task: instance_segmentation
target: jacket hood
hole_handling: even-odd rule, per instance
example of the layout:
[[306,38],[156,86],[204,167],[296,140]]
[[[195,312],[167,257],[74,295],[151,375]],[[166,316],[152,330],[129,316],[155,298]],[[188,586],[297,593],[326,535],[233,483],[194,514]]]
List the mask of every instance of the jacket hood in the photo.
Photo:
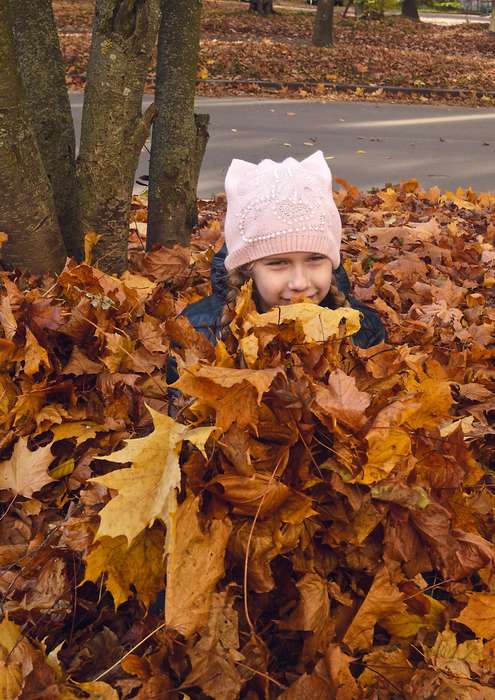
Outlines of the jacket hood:
[[228,273],[225,267],[225,259],[227,255],[227,249],[225,243],[222,247],[214,256],[211,263],[211,284],[213,293],[219,296],[223,299],[226,297],[228,289],[227,278]]

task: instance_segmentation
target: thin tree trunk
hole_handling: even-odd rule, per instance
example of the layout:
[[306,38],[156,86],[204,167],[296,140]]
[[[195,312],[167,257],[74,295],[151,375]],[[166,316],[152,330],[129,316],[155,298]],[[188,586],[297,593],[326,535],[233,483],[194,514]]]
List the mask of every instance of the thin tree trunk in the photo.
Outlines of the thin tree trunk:
[[420,19],[417,7],[417,0],[402,0],[402,8],[401,12],[402,16],[415,21],[420,21]]
[[82,122],[81,145],[78,161],[78,173],[80,188],[80,207],[83,234],[93,231],[102,236],[93,251],[93,259],[102,269],[114,272],[125,270],[127,262],[130,208],[135,174],[140,153],[148,135],[154,112],[153,105],[142,115],[142,97],[152,51],[157,37],[160,14],[160,0],[97,0]]
[[51,183],[59,223],[67,251],[70,255],[78,257],[82,251],[80,231],[78,222],[77,189],[75,162],[75,135],[69,99],[65,82],[64,65],[52,8],[52,0],[10,0],[14,29],[14,39],[17,59],[24,88],[27,106],[46,172]]
[[313,31],[313,45],[321,47],[328,47],[333,45],[333,26],[334,0],[319,0],[315,17]]
[[273,0],[250,0],[250,10],[259,14],[263,15],[276,14],[273,8]]
[[489,32],[491,33],[495,33],[495,0],[492,0],[492,10],[490,23],[489,28]]
[[157,116],[154,123],[151,148],[148,229],[147,241],[149,249],[155,242],[170,246],[177,242],[187,243],[197,219],[196,190],[200,167],[206,145],[208,115],[194,115],[194,103],[199,46],[200,20],[202,4],[201,0],[162,0],[162,19],[159,33],[156,96]]
[[0,218],[0,230],[9,236],[0,253],[3,262],[9,266],[29,269],[34,273],[57,272],[64,266],[66,254],[58,223],[51,187],[43,166],[42,160],[25,104],[23,88],[16,61],[9,5],[9,0],[0,0]]

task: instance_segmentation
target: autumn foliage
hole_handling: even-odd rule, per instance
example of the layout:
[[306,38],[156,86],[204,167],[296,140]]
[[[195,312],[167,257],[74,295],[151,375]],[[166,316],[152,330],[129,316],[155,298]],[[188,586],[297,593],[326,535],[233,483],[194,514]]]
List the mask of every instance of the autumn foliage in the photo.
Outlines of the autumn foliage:
[[[332,99],[336,94],[330,84],[337,83],[357,86],[356,92],[338,93],[340,98],[385,100],[389,97],[395,100],[424,102],[439,101],[489,106],[494,104],[495,76],[494,43],[486,24],[462,23],[449,26],[412,22],[396,16],[379,21],[352,17],[342,18],[337,8],[335,15],[335,46],[329,50],[311,46],[314,14],[300,11],[304,3],[278,10],[276,15],[263,17],[248,11],[248,3],[203,0],[203,8],[197,89],[202,95],[294,93],[288,89],[256,85],[245,81],[255,80],[285,83],[310,82],[295,94],[299,97],[312,95],[322,99]],[[89,0],[54,0],[54,7],[66,69],[66,80],[70,89],[79,90],[84,86],[90,45],[94,3]],[[458,98],[443,95],[387,93],[380,89],[380,85],[414,88],[453,88],[462,91]],[[376,85],[374,93],[363,92],[362,86]],[[150,72],[147,89],[153,90],[154,74]],[[230,86],[217,81],[234,81]]]
[[[336,196],[345,224],[344,256],[357,298],[377,308],[387,326],[389,343],[360,351],[350,340],[359,325],[359,313],[349,308],[328,310],[304,301],[259,315],[247,284],[239,297],[228,335],[214,347],[178,316],[186,304],[209,291],[209,260],[221,244],[216,212],[203,212],[203,225],[189,248],[143,252],[133,238],[130,271],[116,279],[91,266],[91,240],[87,240],[87,264],[69,263],[58,278],[36,279],[2,272],[0,308],[1,339],[0,586],[4,615],[0,628],[0,696],[6,700],[195,698],[235,699],[476,698],[495,698],[495,622],[493,454],[494,358],[495,196],[460,190],[442,194],[436,187],[424,192],[414,180],[366,195],[342,180]],[[174,419],[167,415],[166,361],[172,351],[180,371]],[[146,214],[135,199],[135,216],[142,224]]]

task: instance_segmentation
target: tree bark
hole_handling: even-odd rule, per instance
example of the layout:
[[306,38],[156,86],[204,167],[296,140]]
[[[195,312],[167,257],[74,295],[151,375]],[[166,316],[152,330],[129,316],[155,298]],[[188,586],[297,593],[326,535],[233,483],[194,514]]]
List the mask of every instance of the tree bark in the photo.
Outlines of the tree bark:
[[79,257],[82,251],[80,231],[78,219],[76,169],[75,164],[75,135],[68,93],[65,82],[64,65],[52,8],[52,0],[10,0],[17,60],[24,88],[26,103],[45,169],[51,184],[60,227],[68,254]]
[[489,28],[489,32],[491,33],[495,33],[495,0],[492,0],[492,7],[491,18]]
[[58,222],[51,188],[25,104],[24,92],[16,61],[9,5],[9,0],[0,0],[0,222],[0,230],[9,236],[1,251],[2,261],[9,266],[29,269],[34,273],[57,272],[64,266],[66,254]]
[[156,99],[157,116],[154,123],[151,148],[148,229],[147,240],[148,248],[157,243],[169,246],[177,242],[185,244],[189,241],[192,228],[197,220],[197,208],[196,193],[199,171],[208,136],[207,128],[208,115],[194,115],[194,102],[199,48],[200,20],[202,4],[201,0],[162,0],[162,19],[160,27],[158,49]]
[[273,0],[250,0],[250,11],[252,11],[262,15],[276,14],[273,8]]
[[129,218],[135,172],[139,156],[147,137],[154,114],[154,105],[142,115],[142,97],[152,51],[157,37],[160,14],[160,0],[96,0],[96,7],[83,113],[80,151],[77,165],[80,190],[80,207],[83,234],[93,231],[102,236],[94,249],[94,261],[105,271],[119,272],[126,268],[129,230]]
[[401,12],[402,16],[415,21],[419,22],[420,19],[417,7],[417,0],[402,0],[402,8]]
[[326,47],[333,46],[333,26],[334,0],[319,0],[315,17],[313,31],[313,45],[321,47]]

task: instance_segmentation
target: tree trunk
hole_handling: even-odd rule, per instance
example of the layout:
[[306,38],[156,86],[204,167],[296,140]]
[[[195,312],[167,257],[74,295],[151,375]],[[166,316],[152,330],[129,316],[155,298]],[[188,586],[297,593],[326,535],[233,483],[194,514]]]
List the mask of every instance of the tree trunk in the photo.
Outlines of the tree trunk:
[[152,51],[157,37],[160,14],[160,0],[97,0],[82,122],[81,145],[78,161],[78,173],[80,189],[80,207],[83,234],[93,231],[102,236],[94,249],[94,261],[105,271],[119,272],[126,268],[129,230],[129,218],[133,186],[139,155],[145,143],[154,114],[153,105],[142,115],[142,97]]
[[200,20],[202,4],[201,0],[162,0],[162,18],[159,35],[157,70],[156,101],[157,115],[154,123],[151,148],[148,228],[147,243],[149,249],[155,242],[170,246],[177,242],[186,244],[190,240],[191,231],[197,220],[196,190],[199,172],[208,136],[207,128],[208,115],[194,115],[194,103],[199,46]]
[[80,231],[78,222],[77,189],[75,162],[75,135],[69,99],[65,82],[64,65],[52,8],[52,0],[10,0],[14,29],[14,42],[28,110],[46,172],[51,183],[59,223],[67,251],[71,256],[78,257],[82,251]]
[[420,19],[417,7],[417,0],[402,0],[402,9],[401,13],[403,17],[419,22]]
[[495,0],[492,0],[492,7],[491,18],[489,28],[489,32],[491,33],[495,33]]
[[334,0],[319,0],[315,17],[313,31],[313,45],[321,47],[328,47],[333,45],[333,26]]
[[252,11],[262,15],[276,14],[273,8],[273,0],[250,0],[250,11]]
[[41,156],[25,104],[23,88],[16,61],[9,7],[9,0],[0,0],[0,218],[0,230],[9,236],[1,251],[2,261],[13,267],[26,268],[35,273],[57,272],[64,266],[66,254],[58,223],[51,187],[44,168]]

